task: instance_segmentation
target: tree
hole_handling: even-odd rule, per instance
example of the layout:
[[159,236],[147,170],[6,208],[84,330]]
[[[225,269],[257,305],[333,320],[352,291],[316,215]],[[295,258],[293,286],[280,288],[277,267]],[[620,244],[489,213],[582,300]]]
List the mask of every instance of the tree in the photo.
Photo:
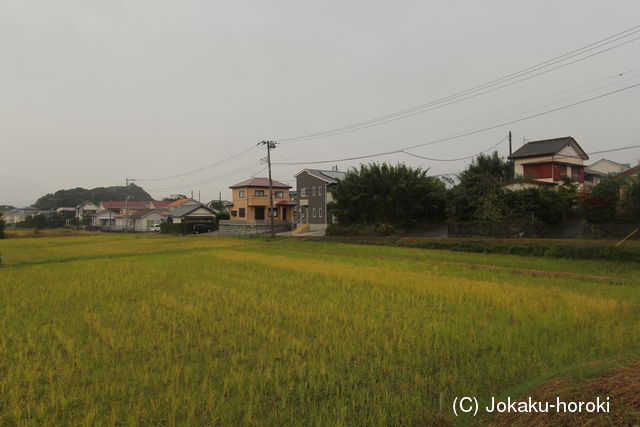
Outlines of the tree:
[[[115,186],[111,187],[99,187],[88,190],[80,187],[64,190],[60,190],[40,197],[33,205],[41,210],[56,209],[60,207],[74,207],[86,201],[90,201],[94,203],[98,203],[103,200],[124,200],[126,192],[125,186]],[[129,201],[149,201],[153,199],[145,190],[133,183],[128,186]]]
[[182,194],[171,194],[170,196],[162,198],[162,201],[175,201],[187,198],[187,196]]
[[496,221],[502,219],[507,208],[504,203],[503,192],[503,187],[506,182],[513,179],[513,164],[501,157],[495,151],[490,155],[482,154],[475,158],[471,164],[458,176],[459,183],[449,191],[447,209],[449,218],[456,221],[471,221],[475,220]]
[[582,206],[585,218],[588,222],[597,223],[610,222],[615,220],[617,216],[617,206],[619,199],[619,193],[621,182],[614,177],[608,177],[601,180],[593,189],[591,193],[584,196]]
[[446,200],[446,189],[444,183],[436,178],[427,176],[427,170],[410,168],[403,164],[393,165],[385,163],[373,163],[348,171],[345,177],[331,190],[334,200],[330,207],[340,225],[388,225],[409,228],[414,227],[417,223],[443,219]]
[[5,237],[5,232],[4,234],[5,226],[5,222],[3,216],[3,214],[0,210],[0,239],[4,239]]

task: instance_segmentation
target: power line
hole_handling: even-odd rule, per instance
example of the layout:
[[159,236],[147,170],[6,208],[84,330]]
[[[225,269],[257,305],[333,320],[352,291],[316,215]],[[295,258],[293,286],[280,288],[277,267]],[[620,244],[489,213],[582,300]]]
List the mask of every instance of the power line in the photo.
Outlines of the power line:
[[[501,108],[485,113],[473,116],[421,130],[378,140],[372,143],[361,144],[353,147],[334,150],[324,153],[326,154],[354,149],[364,147],[369,147],[383,143],[416,135],[452,125],[461,123],[496,113],[544,100],[555,96],[616,78],[635,73],[640,70],[640,67],[638,67],[587,83],[552,93],[535,99]],[[565,101],[596,91],[628,81],[636,78],[639,76],[633,76],[628,78],[579,93],[553,102],[530,109],[522,111],[514,115],[504,117],[500,120],[487,123],[480,126],[485,126],[507,119],[541,108],[546,107]]]
[[274,162],[274,164],[286,165],[287,164],[293,165],[306,164],[318,164],[335,162],[361,159],[365,158],[376,157],[392,154],[399,153],[403,151],[424,146],[456,139],[472,135],[523,121],[549,114],[599,99],[603,98],[607,96],[627,90],[640,86],[640,82],[632,85],[570,104],[565,105],[557,108],[534,114],[521,118],[512,120],[480,129],[470,131],[448,137],[438,139],[431,141],[381,153],[359,156],[355,156],[347,158],[318,161],[300,162]]
[[238,175],[240,173],[244,173],[248,167],[249,168],[255,165],[255,162],[250,162],[252,163],[244,164],[238,168],[224,173],[208,177],[206,179],[194,182],[167,187],[157,188],[152,188],[148,191],[166,191],[185,188],[186,187],[191,187],[208,184],[219,179],[224,178],[230,176]]
[[439,159],[426,157],[422,156],[402,150],[400,152],[414,157],[422,159],[431,161],[444,162],[448,162],[465,160],[473,158],[485,153],[489,151],[494,149],[503,142],[509,138],[505,137],[497,143],[488,148],[473,155],[459,158],[443,159]]
[[257,148],[255,146],[251,146],[250,148],[219,161],[187,172],[175,175],[155,178],[137,179],[137,181],[142,181],[146,182],[153,181],[159,181],[173,179],[182,177],[190,175],[222,164],[231,161],[236,160],[242,157]]
[[[602,154],[603,153],[614,152],[626,150],[636,148],[640,148],[640,145],[634,145],[630,146],[622,147],[610,149],[586,153],[588,155]],[[432,175],[432,177],[449,176],[458,174],[461,172],[453,172],[449,173],[445,173],[437,175]],[[636,140],[635,142],[636,142],[640,141],[640,140]]]
[[[278,142],[287,143],[302,142],[313,139],[331,136],[354,131],[398,120],[468,99],[526,80],[575,63],[600,54],[640,39],[639,37],[626,41],[551,69],[517,80],[519,78],[591,51],[623,39],[640,32],[640,24],[629,29],[570,52],[497,79],[448,96],[413,107],[349,125],[320,132],[294,137],[279,139]],[[494,87],[512,80],[516,80],[498,87]],[[484,90],[492,87],[494,89]],[[465,96],[475,93],[471,96]]]

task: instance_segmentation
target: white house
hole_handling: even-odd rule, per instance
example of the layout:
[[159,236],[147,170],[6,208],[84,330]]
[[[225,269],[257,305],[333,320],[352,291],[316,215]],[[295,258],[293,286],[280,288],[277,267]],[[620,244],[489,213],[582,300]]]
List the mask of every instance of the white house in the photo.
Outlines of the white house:
[[606,159],[601,159],[594,163],[585,167],[585,188],[589,191],[599,183],[604,177],[616,175],[630,169],[630,164],[622,164]]

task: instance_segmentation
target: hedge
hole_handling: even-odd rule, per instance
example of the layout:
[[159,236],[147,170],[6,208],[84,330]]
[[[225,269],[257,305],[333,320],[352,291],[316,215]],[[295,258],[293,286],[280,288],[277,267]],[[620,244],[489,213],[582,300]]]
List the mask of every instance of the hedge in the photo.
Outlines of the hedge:
[[539,256],[553,258],[605,260],[627,262],[640,262],[640,246],[617,247],[612,244],[589,243],[577,241],[572,243],[543,241],[531,241],[527,243],[515,243],[511,241],[458,239],[429,239],[368,237],[363,236],[359,237],[339,237],[334,240],[346,243],[367,244],[442,250],[478,253],[509,254],[527,256]]

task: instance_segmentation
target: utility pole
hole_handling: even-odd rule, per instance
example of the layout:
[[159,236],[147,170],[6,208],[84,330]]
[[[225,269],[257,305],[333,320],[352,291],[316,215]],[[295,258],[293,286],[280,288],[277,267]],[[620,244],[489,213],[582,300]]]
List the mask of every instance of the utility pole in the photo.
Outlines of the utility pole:
[[512,133],[510,130],[508,134],[509,146],[509,156],[513,155],[512,154]]
[[126,177],[125,194],[125,233],[128,232],[129,211],[128,210],[128,191],[129,183],[132,182],[136,181],[135,179],[127,178]]
[[129,178],[127,177],[125,181],[126,182],[125,187],[125,223],[124,225],[125,233],[128,232],[128,194]]
[[271,171],[270,150],[276,148],[276,143],[273,141],[268,141],[264,140],[259,143],[259,145],[265,145],[267,148],[267,161],[268,167],[269,189],[269,207],[268,214],[270,218],[271,230],[271,238],[275,237],[275,226],[273,212],[273,197],[272,176]]

